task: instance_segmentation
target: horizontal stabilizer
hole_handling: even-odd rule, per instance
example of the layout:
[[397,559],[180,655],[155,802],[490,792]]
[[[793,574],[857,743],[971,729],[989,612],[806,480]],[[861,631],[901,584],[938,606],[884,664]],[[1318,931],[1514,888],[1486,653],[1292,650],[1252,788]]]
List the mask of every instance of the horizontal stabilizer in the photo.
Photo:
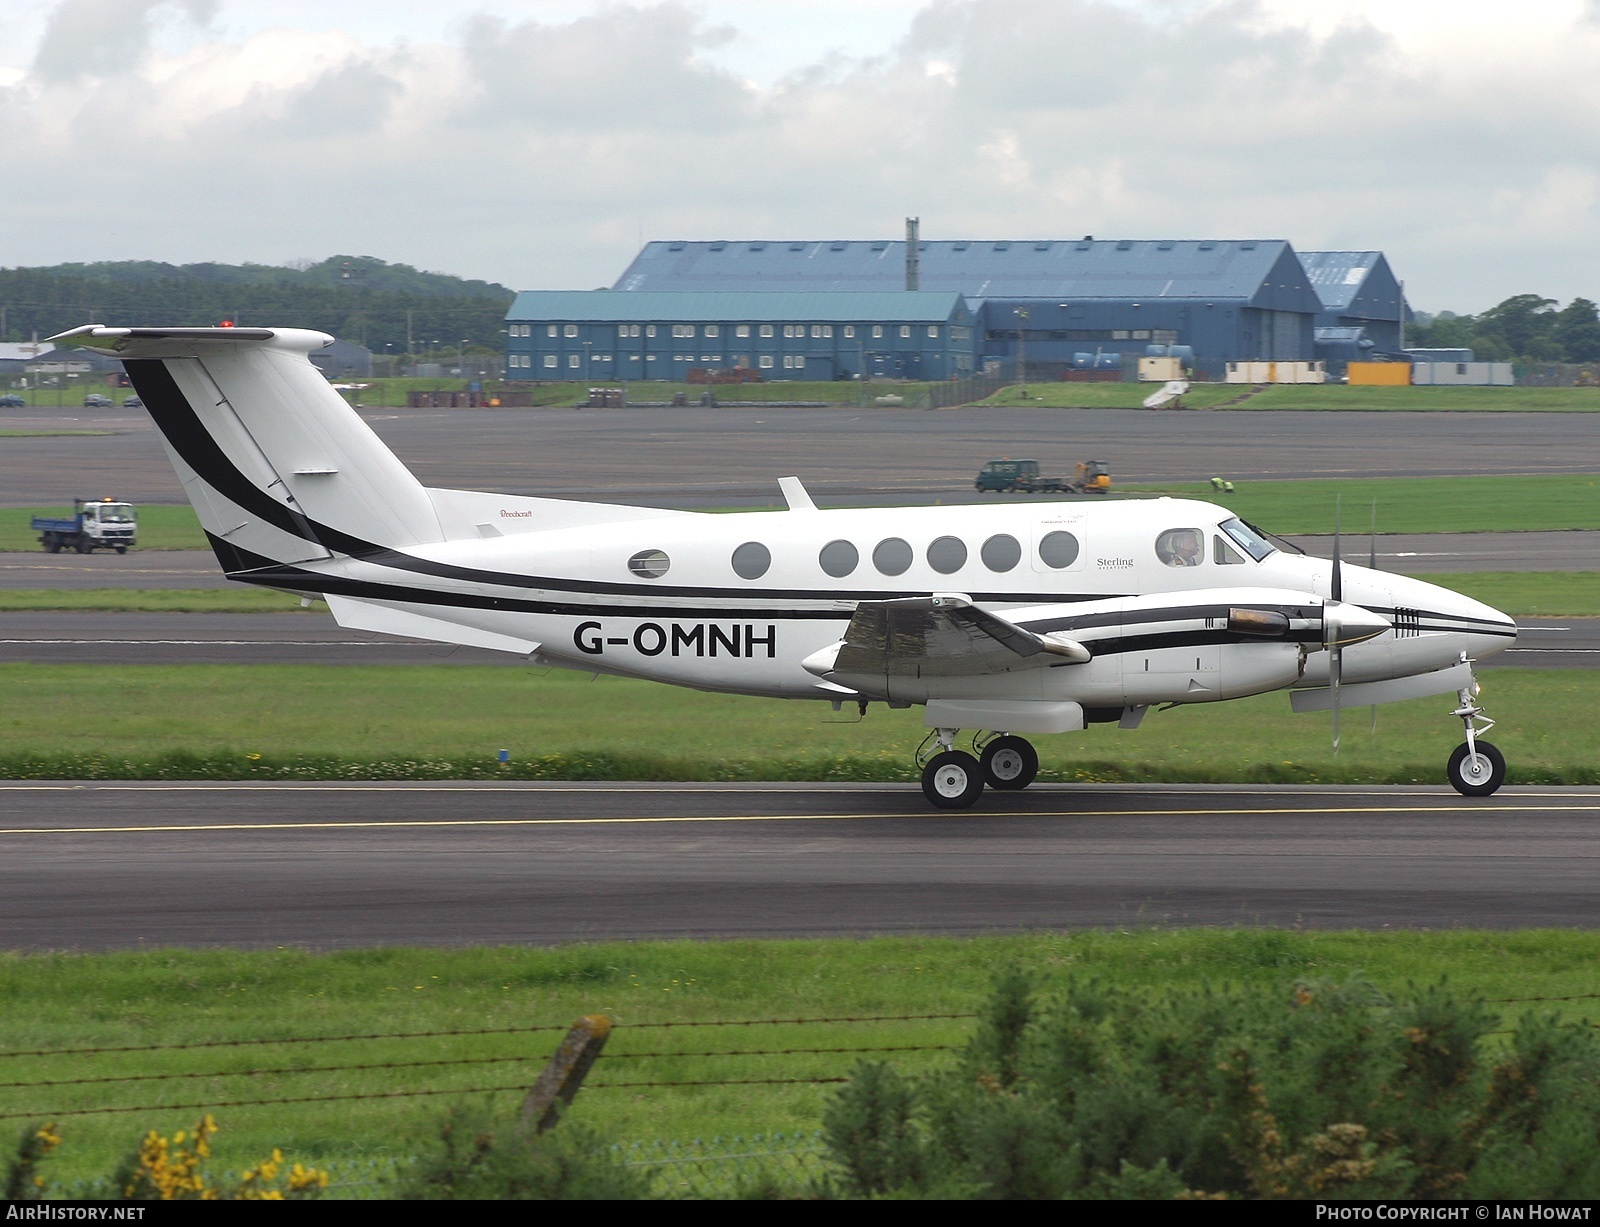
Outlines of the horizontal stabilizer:
[[439,619],[382,603],[331,594],[327,594],[325,598],[338,624],[343,627],[411,638],[457,644],[530,656],[541,645],[537,642]]

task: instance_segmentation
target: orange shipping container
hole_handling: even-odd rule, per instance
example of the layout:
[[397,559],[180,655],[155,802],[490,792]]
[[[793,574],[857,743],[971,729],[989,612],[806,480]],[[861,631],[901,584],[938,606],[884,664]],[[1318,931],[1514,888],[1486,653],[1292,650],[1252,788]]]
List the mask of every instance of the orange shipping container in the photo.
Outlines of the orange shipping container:
[[1357,385],[1409,386],[1411,382],[1412,368],[1410,363],[1404,362],[1382,363],[1363,363],[1351,362],[1347,366],[1348,384]]

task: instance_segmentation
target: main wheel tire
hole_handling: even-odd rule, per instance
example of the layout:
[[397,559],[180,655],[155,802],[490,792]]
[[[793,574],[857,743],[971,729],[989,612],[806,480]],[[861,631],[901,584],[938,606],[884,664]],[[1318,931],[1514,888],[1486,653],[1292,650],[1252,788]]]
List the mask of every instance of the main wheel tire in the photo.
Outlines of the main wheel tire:
[[929,802],[936,807],[944,809],[958,809],[967,808],[974,804],[982,793],[984,782],[983,770],[977,759],[964,751],[946,751],[935,756],[924,769],[922,776],[922,788]]
[[1038,757],[1033,745],[1023,738],[1007,735],[992,740],[984,747],[980,761],[985,782],[989,787],[1000,790],[1023,790],[1035,780],[1038,770]]
[[1447,768],[1449,781],[1455,790],[1465,796],[1489,796],[1496,792],[1504,782],[1506,767],[1504,755],[1491,743],[1479,739],[1476,743],[1477,754],[1474,759],[1467,743],[1463,743],[1451,754]]

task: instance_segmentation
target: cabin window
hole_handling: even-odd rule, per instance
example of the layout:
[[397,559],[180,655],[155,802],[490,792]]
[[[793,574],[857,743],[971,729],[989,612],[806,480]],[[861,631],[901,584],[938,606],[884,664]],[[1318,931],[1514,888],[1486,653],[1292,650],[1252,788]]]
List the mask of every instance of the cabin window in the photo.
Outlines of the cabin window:
[[897,538],[889,538],[879,543],[873,552],[872,556],[874,565],[879,572],[887,576],[897,576],[906,572],[914,560],[914,551],[907,541]]
[[1155,549],[1158,557],[1163,564],[1174,567],[1189,567],[1200,566],[1204,561],[1204,540],[1201,531],[1196,528],[1177,528],[1164,531],[1158,536]]
[[658,549],[650,549],[634,554],[628,561],[628,568],[631,573],[639,577],[653,579],[665,575],[671,566],[667,553]]
[[985,566],[992,571],[999,573],[1007,572],[1015,568],[1020,561],[1022,554],[1021,546],[1016,538],[1007,534],[997,534],[986,540],[980,549],[980,556]]
[[1218,527],[1247,554],[1256,561],[1261,561],[1276,551],[1274,546],[1256,529],[1235,517],[1222,522]]
[[1064,569],[1076,562],[1080,552],[1079,542],[1075,535],[1069,532],[1057,530],[1046,534],[1039,540],[1038,549],[1040,561],[1052,569]]
[[859,552],[851,542],[843,540],[835,540],[824,546],[819,554],[819,564],[824,572],[831,577],[840,578],[850,575],[859,564]]
[[933,541],[928,547],[926,556],[929,564],[935,572],[946,575],[955,573],[965,565],[968,555],[967,546],[959,539],[952,536],[943,536]]
[[1217,565],[1240,565],[1244,564],[1244,558],[1229,545],[1219,534],[1213,538],[1213,562]]
[[757,542],[747,542],[736,548],[732,555],[732,568],[739,577],[748,580],[758,579],[765,575],[771,564],[771,554],[766,546]]

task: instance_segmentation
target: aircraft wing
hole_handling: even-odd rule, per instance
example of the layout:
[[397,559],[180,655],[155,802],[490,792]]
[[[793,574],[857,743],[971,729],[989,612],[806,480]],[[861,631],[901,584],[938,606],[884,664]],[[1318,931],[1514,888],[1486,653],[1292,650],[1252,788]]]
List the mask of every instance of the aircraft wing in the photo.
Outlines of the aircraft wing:
[[1091,659],[1087,647],[1057,634],[1037,634],[996,614],[976,608],[967,597],[957,594],[936,594],[931,596],[860,602],[842,641],[803,661],[807,670],[820,675],[832,674],[915,677],[977,676],[1054,663],[1082,663]]

